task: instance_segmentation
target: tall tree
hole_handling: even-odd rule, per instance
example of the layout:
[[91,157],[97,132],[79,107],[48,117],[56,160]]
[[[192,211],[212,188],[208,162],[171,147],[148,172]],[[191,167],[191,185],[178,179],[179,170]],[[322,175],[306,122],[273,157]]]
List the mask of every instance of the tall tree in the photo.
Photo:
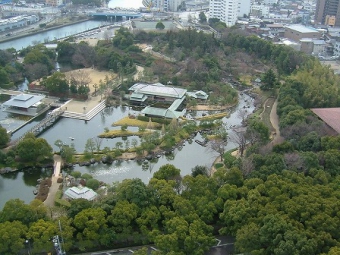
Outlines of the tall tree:
[[10,137],[8,133],[7,134],[7,130],[0,125],[0,147],[5,147],[10,140]]
[[263,74],[261,82],[262,82],[261,89],[263,90],[267,90],[274,89],[277,85],[277,78],[273,70],[271,69],[268,70],[268,71]]
[[203,11],[199,13],[199,17],[200,23],[205,24],[207,22],[207,18],[204,12]]

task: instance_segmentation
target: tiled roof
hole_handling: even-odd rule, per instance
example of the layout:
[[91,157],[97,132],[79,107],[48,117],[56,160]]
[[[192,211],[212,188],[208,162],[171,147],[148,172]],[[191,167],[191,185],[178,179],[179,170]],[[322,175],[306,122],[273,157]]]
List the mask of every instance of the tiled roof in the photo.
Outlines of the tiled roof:
[[133,91],[136,93],[149,95],[164,96],[169,97],[180,98],[184,96],[187,90],[186,89],[178,88],[171,86],[166,86],[162,84],[158,83],[153,84],[137,83],[136,83],[128,90]]
[[171,119],[176,118],[176,119],[183,115],[183,112],[179,112],[168,109],[157,108],[148,106],[141,111],[143,114],[150,115],[154,116],[167,118]]
[[313,108],[315,109],[311,109],[314,113],[328,125],[332,128],[338,133],[340,133],[340,108]]
[[90,201],[94,199],[97,195],[97,193],[93,191],[93,190],[86,187],[80,187],[82,188],[75,187],[71,187],[73,188],[70,188],[65,191],[65,195],[73,199],[77,199],[82,198],[86,199]]
[[3,103],[4,106],[18,107],[22,108],[26,108],[26,109],[41,101],[45,96],[41,96],[28,94],[20,94]]

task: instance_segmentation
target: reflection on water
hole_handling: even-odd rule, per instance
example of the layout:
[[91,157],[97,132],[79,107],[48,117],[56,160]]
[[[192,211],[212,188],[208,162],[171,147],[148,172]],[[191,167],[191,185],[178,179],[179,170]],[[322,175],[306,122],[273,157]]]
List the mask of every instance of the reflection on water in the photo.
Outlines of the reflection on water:
[[[143,164],[134,160],[122,161],[116,161],[111,165],[107,165],[99,163],[86,167],[75,166],[74,170],[83,173],[89,173],[99,180],[109,184],[129,178],[140,178],[143,182],[148,183],[154,172],[162,166],[166,164],[173,164],[176,168],[181,169],[181,176],[191,174],[191,170],[197,165],[206,166],[210,168],[218,154],[210,151],[205,147],[200,146],[192,140],[184,141],[183,146],[175,150],[170,154],[161,156],[161,157]],[[58,139],[68,144],[73,142],[77,151],[83,152],[87,138],[95,137],[104,131],[105,128],[113,129],[112,124],[116,121],[128,115],[131,110],[129,107],[108,107],[90,121],[86,123],[84,121],[65,118],[60,119],[54,126],[39,136],[45,138],[54,149],[59,150],[53,143]],[[6,201],[12,198],[19,198],[28,203],[34,198],[33,191],[35,188],[36,180],[42,176],[51,176],[51,169],[44,169],[39,172],[35,169],[24,173],[20,172],[12,173],[0,176],[0,210]],[[240,96],[240,102],[238,106],[233,108],[229,117],[222,118],[223,122],[227,124],[229,136],[234,132],[230,127],[240,125],[240,119],[237,112],[240,109],[247,109],[249,115],[253,110],[253,100],[248,96],[244,94]],[[120,137],[113,139],[104,139],[101,148],[107,147],[114,148],[117,142],[125,142]],[[236,144],[229,142],[225,150],[229,150],[236,147]],[[198,134],[194,139],[203,140],[202,136]],[[132,139],[137,139],[137,137],[127,137],[131,144]],[[72,142],[69,137],[75,138]],[[132,129],[137,131],[137,128]]]

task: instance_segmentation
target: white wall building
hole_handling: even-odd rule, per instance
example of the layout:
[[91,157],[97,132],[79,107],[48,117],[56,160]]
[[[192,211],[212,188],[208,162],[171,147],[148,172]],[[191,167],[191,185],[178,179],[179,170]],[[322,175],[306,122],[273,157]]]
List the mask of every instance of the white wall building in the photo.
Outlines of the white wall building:
[[279,3],[278,2],[278,0],[264,0],[263,3],[267,5],[271,5]]
[[269,6],[265,5],[256,4],[258,5],[252,5],[251,8],[251,13],[256,16],[270,17],[269,16],[270,11]]
[[340,40],[336,40],[334,44],[333,42],[334,47],[333,49],[334,55],[340,57]]
[[182,0],[169,0],[168,3],[168,11],[176,12],[179,5],[181,4]]
[[251,1],[249,0],[239,0],[239,1],[238,5],[239,3],[238,9],[239,7],[238,13],[238,17],[243,17],[245,15],[249,16],[251,8]]
[[0,22],[0,32],[10,31],[10,30],[19,28],[27,26],[31,24],[33,24],[39,21],[39,17],[36,15],[22,15],[20,16],[19,16],[7,19],[1,19]]
[[209,11],[209,18],[217,18],[221,20],[219,21],[225,22],[227,26],[231,26],[235,25],[238,17],[243,17],[244,14],[249,15],[250,12],[251,0],[210,0]]
[[181,3],[184,0],[143,0],[143,5],[146,7],[156,9],[160,11],[171,11],[176,12],[178,7]]

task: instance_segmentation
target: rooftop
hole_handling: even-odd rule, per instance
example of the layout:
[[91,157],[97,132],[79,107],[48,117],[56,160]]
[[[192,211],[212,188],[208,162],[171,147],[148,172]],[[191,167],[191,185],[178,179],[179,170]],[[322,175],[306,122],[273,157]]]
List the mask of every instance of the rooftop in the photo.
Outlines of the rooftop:
[[309,27],[304,26],[299,24],[294,24],[292,25],[286,26],[286,28],[297,31],[297,32],[304,33],[319,33],[316,29]]
[[86,187],[73,187],[71,188],[70,188],[65,191],[65,195],[73,199],[77,199],[82,198],[86,199],[90,201],[94,199],[97,195],[97,193],[93,191],[93,190]]
[[315,109],[311,109],[314,113],[328,125],[338,133],[340,133],[340,121],[339,123],[340,115],[340,108],[313,108]]
[[45,96],[41,95],[24,94],[20,94],[3,103],[4,106],[13,107],[25,108],[27,109],[37,103],[41,101]]
[[186,89],[176,88],[172,86],[166,86],[160,83],[150,84],[140,83],[136,83],[128,90],[133,91],[135,92],[133,93],[152,95],[163,96],[177,98],[182,98],[185,94],[187,91]]
[[181,116],[183,116],[183,112],[174,111],[168,108],[168,109],[157,108],[149,106],[148,106],[141,111],[143,114],[155,116],[160,117],[169,118],[171,119],[176,118],[176,119],[180,117]]

